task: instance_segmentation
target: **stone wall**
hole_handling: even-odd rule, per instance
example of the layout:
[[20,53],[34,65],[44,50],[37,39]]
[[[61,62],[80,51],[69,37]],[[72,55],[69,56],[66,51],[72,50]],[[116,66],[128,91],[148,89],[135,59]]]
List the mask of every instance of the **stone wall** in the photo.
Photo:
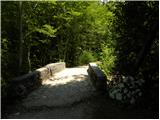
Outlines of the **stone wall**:
[[14,93],[11,95],[15,96],[24,97],[30,92],[41,85],[42,81],[46,80],[51,77],[56,73],[64,69],[65,69],[65,64],[64,62],[61,62],[57,63],[52,63],[47,65],[32,72],[16,78],[12,80],[11,81],[11,93]]
[[91,81],[93,85],[96,89],[97,91],[102,92],[106,92],[107,90],[107,82],[106,84],[107,79],[103,72],[102,72],[96,64],[97,63],[89,63],[89,67],[88,70],[87,70]]
[[61,63],[52,63],[45,66],[45,68],[47,68],[50,73],[50,77],[51,76],[60,71],[64,69],[65,69],[65,63],[63,62],[59,62]]

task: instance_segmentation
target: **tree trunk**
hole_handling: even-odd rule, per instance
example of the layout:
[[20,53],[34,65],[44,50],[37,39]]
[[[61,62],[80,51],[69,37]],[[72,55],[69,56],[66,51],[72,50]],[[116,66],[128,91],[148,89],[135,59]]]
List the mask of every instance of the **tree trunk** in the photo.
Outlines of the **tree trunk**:
[[65,44],[64,53],[63,61],[66,61],[67,51],[68,53],[68,47],[69,39],[67,39]]
[[[154,29],[152,29],[148,32],[149,35],[143,48],[142,47],[142,51],[140,53],[135,65],[135,68],[133,73],[136,74],[136,71],[138,71],[144,60],[148,53],[149,53],[153,43],[156,38],[157,30],[158,30],[158,26],[156,23],[154,27],[151,27]],[[149,33],[150,32],[151,30],[151,33]]]
[[22,25],[22,13],[23,15],[22,10],[22,1],[19,1],[19,35],[20,33],[19,42],[20,42],[19,45],[19,75],[20,75],[22,71],[22,67],[23,53],[23,38]]
[[31,48],[30,43],[29,41],[28,48],[28,56],[27,54],[28,60],[28,71],[30,74],[31,70],[31,66],[30,53],[30,46]]

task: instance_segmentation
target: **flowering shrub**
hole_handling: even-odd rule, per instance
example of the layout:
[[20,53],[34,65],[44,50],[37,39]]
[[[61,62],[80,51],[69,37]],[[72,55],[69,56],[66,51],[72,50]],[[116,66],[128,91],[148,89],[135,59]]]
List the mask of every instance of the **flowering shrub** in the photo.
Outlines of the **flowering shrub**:
[[142,79],[136,79],[131,76],[122,76],[117,80],[119,81],[115,82],[115,79],[111,78],[113,79],[108,83],[109,89],[109,96],[113,99],[120,101],[123,103],[125,103],[134,104],[138,98],[142,96],[142,87],[145,81]]

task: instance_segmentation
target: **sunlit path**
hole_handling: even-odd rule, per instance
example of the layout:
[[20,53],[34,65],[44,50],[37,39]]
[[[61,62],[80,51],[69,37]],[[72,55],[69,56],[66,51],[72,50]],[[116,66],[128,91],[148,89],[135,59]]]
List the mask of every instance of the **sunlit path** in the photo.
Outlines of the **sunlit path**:
[[88,80],[87,68],[89,67],[85,66],[81,66],[83,67],[75,68],[67,68],[60,72],[56,74],[55,75],[55,76],[43,82],[41,87],[33,92],[25,99],[23,104],[25,107],[42,106],[59,106],[72,104],[72,103],[80,101],[91,96],[95,93],[95,90],[92,85],[89,79]]
[[12,114],[7,117],[10,118],[24,118],[28,119],[30,118],[34,119],[39,118],[44,119],[51,118],[49,119],[57,118],[55,119],[62,118],[60,119],[75,118],[80,118],[78,119],[87,118],[89,119],[94,118],[131,118],[129,117],[136,118],[142,118],[151,116],[149,115],[151,114],[146,114],[146,111],[142,111],[137,109],[135,110],[130,111],[126,109],[121,108],[115,104],[112,100],[107,98],[106,95],[104,95],[97,93],[90,80],[87,72],[88,66],[79,66],[81,67],[71,68],[66,68],[62,71],[57,73],[52,77],[43,82],[41,87],[29,94],[28,97],[22,100],[22,103],[18,109]]
[[3,0],[1,5],[2,9],[2,17],[1,21],[2,25],[2,41],[1,56],[2,60],[1,83],[1,119],[11,118],[32,119],[38,118],[63,119],[71,118],[81,119],[85,118],[92,119],[96,119],[100,118],[107,119],[130,119],[139,118],[148,119],[159,118],[159,1],[144,1],[138,2],[125,1],[121,2],[105,0],[87,1],[72,1],[66,0],[60,2],[56,1],[7,1]]

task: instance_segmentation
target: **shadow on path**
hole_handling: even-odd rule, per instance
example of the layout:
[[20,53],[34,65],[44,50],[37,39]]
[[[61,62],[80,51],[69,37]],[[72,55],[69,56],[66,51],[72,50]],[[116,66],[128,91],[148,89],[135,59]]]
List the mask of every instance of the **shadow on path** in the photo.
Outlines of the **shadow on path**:
[[29,94],[27,98],[23,100],[22,104],[18,107],[15,112],[8,117],[9,118],[19,118],[23,119],[24,118],[28,119],[30,118],[34,119],[38,118],[45,119],[49,118],[51,119],[55,118],[56,119],[60,119],[58,118],[64,119],[71,118],[69,119],[80,118],[78,119],[86,118],[90,119],[99,118],[133,118],[150,118],[152,114],[145,112],[147,111],[135,110],[130,110],[121,108],[116,105],[112,100],[108,98],[104,95],[101,95],[97,93],[92,85],[91,81],[89,79],[87,72],[87,66],[83,66],[83,67],[72,68],[68,68],[56,74],[54,77],[47,80],[43,82],[43,85],[38,89]]

